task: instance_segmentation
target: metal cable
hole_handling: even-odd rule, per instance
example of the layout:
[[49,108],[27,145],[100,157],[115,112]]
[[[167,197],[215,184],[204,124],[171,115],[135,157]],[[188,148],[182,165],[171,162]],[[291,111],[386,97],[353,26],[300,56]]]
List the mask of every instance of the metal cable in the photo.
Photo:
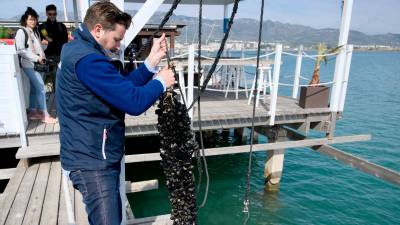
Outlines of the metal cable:
[[[230,17],[227,30],[223,38],[219,49],[215,59],[214,62],[210,68],[206,77],[205,78],[200,91],[200,94],[202,94],[205,90],[209,81],[211,78],[218,64],[220,58],[222,54],[232,26],[233,22],[234,19],[238,9],[238,5],[240,0],[234,0],[234,4],[231,16]],[[199,99],[200,95],[198,95],[193,101],[189,107],[188,108],[189,111]]]
[[[256,99],[254,99],[253,104],[252,118],[252,122],[250,136],[250,147],[249,156],[248,169],[246,183],[246,189],[243,202],[244,206],[243,211],[246,215],[246,217],[243,224],[247,224],[248,221],[250,216],[250,203],[249,199],[250,185],[251,174],[252,164],[252,156],[254,137],[254,126],[255,120],[254,122],[256,107]],[[262,32],[262,28],[264,9],[264,0],[262,0],[261,5],[261,9],[259,25],[258,45],[257,52],[257,63],[256,76],[255,80],[258,80],[259,74],[259,67],[261,43]],[[258,82],[255,82],[255,89],[253,90],[258,90]]]

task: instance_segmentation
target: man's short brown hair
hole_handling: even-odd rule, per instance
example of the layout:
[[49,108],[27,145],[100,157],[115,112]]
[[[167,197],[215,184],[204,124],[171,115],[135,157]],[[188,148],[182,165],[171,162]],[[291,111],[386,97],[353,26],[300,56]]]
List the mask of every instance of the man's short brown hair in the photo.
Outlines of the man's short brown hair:
[[115,23],[119,24],[124,25],[127,30],[131,23],[132,17],[128,14],[122,11],[116,7],[113,3],[106,1],[102,1],[94,4],[88,8],[86,15],[84,19],[84,22],[87,26],[90,31],[98,24],[102,25],[105,30],[115,30]]

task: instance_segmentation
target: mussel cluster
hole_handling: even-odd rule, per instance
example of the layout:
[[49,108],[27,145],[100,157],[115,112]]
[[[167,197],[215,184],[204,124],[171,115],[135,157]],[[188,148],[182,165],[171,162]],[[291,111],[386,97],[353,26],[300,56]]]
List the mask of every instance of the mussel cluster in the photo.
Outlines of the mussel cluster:
[[166,179],[166,183],[169,193],[169,198],[171,206],[171,219],[174,225],[191,225],[196,224],[196,203],[195,188],[193,172],[192,157],[193,153],[199,149],[197,142],[196,142],[191,129],[191,122],[185,105],[179,102],[176,98],[176,94],[172,91],[167,91],[161,98],[156,113],[158,116],[158,128],[160,140],[160,147],[161,163]]

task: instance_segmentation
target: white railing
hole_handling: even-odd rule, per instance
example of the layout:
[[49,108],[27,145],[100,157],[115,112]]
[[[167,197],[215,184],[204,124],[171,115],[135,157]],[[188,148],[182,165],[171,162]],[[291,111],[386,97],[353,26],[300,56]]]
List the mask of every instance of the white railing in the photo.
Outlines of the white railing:
[[275,123],[276,107],[277,103],[279,83],[280,71],[281,60],[282,50],[282,44],[278,44],[276,45],[275,56],[273,74],[273,80],[271,88],[272,90],[270,100],[270,111],[269,109],[270,120],[269,125],[274,125]]
[[[194,61],[195,49],[194,45],[190,45],[188,51],[189,51],[188,58],[188,82],[187,99],[186,97],[187,101],[186,103],[188,108],[192,103],[193,101],[194,77],[195,62]],[[190,118],[193,118],[193,106],[189,111],[188,113]]]
[[[303,51],[303,46],[299,46],[297,53],[284,52],[282,49],[282,44],[277,44],[275,51],[261,56],[266,59],[271,55],[275,55],[273,67],[267,63],[267,66],[260,66],[259,71],[259,77],[258,81],[253,80],[251,88],[247,91],[247,82],[245,76],[248,73],[255,76],[255,73],[250,73],[244,70],[245,65],[237,66],[230,66],[222,65],[216,70],[212,79],[212,83],[206,90],[224,92],[226,97],[229,92],[235,92],[238,99],[238,92],[245,92],[248,99],[248,105],[254,97],[257,108],[262,95],[265,103],[266,99],[267,87],[270,91],[268,115],[270,116],[269,125],[274,125],[278,100],[279,86],[292,87],[291,97],[297,100],[300,87],[314,86],[307,84],[302,84],[301,80],[305,80],[309,81],[311,79],[301,75],[302,63],[303,59],[306,58],[315,60],[319,56],[338,56],[343,53],[343,64],[340,68],[340,81],[335,80],[322,82],[318,85],[330,85],[339,89],[337,98],[331,98],[331,104],[336,102],[339,111],[343,111],[346,93],[353,47],[352,45],[347,45],[341,48],[343,51],[321,55],[309,55]],[[194,74],[196,67],[195,57],[197,56],[194,45],[190,45],[188,49],[188,53],[181,54],[180,57],[184,56],[188,56],[188,86],[185,88],[184,81],[180,83],[183,94],[187,105],[191,105],[193,100]],[[284,55],[296,57],[296,64],[293,78],[293,83],[284,83],[280,82],[280,68],[282,63],[282,55]],[[183,68],[178,68],[179,80],[183,81]],[[243,90],[239,90],[239,83],[243,77],[245,85]],[[231,60],[240,61],[252,60],[256,57],[250,57],[246,58],[241,58]],[[212,57],[201,56],[205,59],[215,59]],[[231,81],[236,81],[232,89]],[[188,115],[193,116],[192,108]],[[256,81],[258,88],[254,91]],[[253,64],[247,66],[254,66]],[[271,76],[271,69],[273,71]],[[250,92],[248,97],[248,91]]]
[[299,86],[300,80],[301,68],[302,62],[302,58],[303,46],[301,45],[298,50],[298,52],[296,60],[295,75],[293,87],[292,94],[292,98],[297,98]]

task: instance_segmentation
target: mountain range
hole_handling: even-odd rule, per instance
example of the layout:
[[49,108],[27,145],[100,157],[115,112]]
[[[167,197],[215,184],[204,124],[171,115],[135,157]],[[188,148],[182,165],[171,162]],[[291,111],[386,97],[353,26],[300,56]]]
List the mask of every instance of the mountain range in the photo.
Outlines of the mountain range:
[[[318,29],[303,25],[284,23],[277,21],[265,20],[263,23],[262,41],[267,42],[278,42],[294,46],[301,44],[305,46],[311,46],[321,42],[325,43],[329,46],[336,46],[339,35],[339,30],[331,28]],[[352,29],[349,34],[349,39],[348,43],[356,45],[371,45],[400,47],[400,34],[395,34],[389,33],[385,34],[369,35]],[[253,19],[240,18],[235,19],[230,36],[230,40],[243,41],[257,41],[259,22]],[[178,42],[197,42],[198,18],[178,15],[173,15],[168,22],[170,24],[182,24],[187,26],[181,30],[181,34],[177,39]],[[223,34],[222,31],[223,20],[202,19],[202,34],[204,42],[215,41],[221,40]],[[165,12],[156,12],[148,23],[159,24],[164,16]],[[42,19],[46,18],[45,13],[40,13],[38,18]],[[60,21],[63,14],[60,10],[58,14]],[[20,16],[16,16],[10,20],[19,20]],[[131,15],[135,15],[136,11],[128,11]],[[72,12],[69,15],[69,18],[73,18]]]
[[[339,33],[339,29],[328,28],[322,29],[318,29],[307,26],[294,24],[284,23],[276,21],[266,20],[263,24],[262,40],[265,42],[278,42],[291,45],[297,45],[302,44],[306,46],[314,45],[320,42],[323,42],[331,46],[336,46],[338,41]],[[394,34],[390,33],[386,34],[370,35],[357,31],[351,30],[349,34],[349,39],[348,43],[356,45],[369,45],[400,46],[400,34]],[[235,20],[231,31],[230,40],[253,41],[257,40],[258,34],[259,22],[253,19],[241,18]],[[198,19],[194,17],[175,15],[170,19],[170,24],[183,24],[187,26],[182,31],[178,40],[189,41],[197,41]],[[203,40],[213,41],[222,39],[222,20],[217,20],[203,19],[202,26],[202,32]],[[158,13],[150,19],[150,23],[158,23],[163,19],[163,14]]]

